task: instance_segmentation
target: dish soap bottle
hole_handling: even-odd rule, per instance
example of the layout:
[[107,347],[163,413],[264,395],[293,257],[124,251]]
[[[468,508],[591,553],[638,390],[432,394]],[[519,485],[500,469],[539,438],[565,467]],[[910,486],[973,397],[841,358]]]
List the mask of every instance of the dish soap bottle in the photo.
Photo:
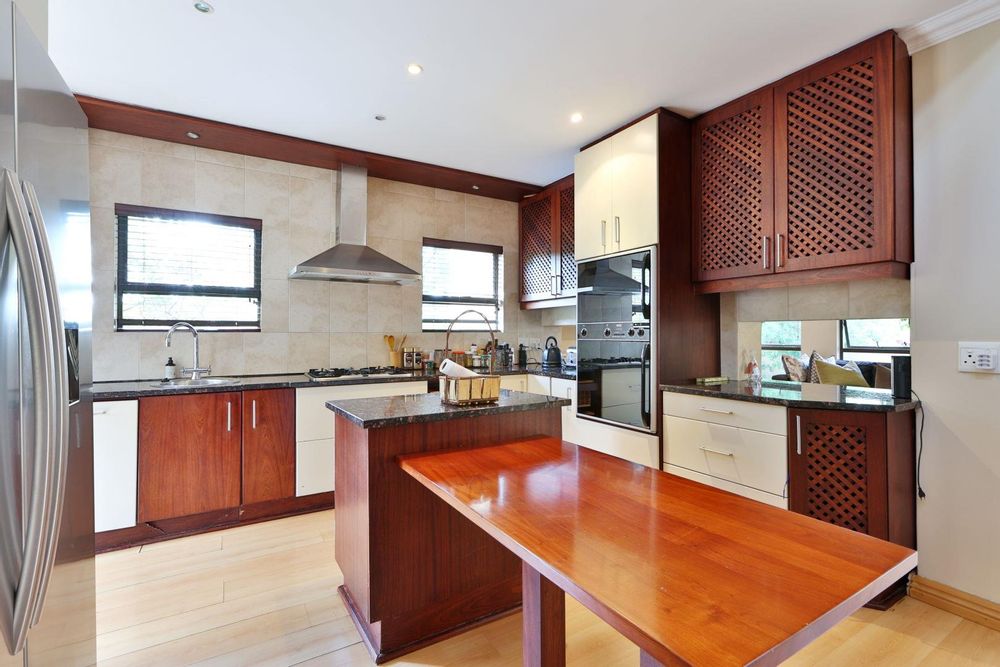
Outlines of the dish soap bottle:
[[176,379],[177,376],[176,371],[177,373],[176,365],[172,357],[168,357],[166,364],[164,366],[164,370],[163,379],[167,380],[171,380]]

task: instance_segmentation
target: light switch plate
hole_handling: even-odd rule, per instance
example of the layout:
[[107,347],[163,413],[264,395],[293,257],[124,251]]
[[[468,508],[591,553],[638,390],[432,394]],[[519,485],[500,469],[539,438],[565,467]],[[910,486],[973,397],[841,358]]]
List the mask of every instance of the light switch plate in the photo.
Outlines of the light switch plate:
[[1000,373],[1000,342],[964,342],[959,342],[958,371],[963,372],[988,373]]

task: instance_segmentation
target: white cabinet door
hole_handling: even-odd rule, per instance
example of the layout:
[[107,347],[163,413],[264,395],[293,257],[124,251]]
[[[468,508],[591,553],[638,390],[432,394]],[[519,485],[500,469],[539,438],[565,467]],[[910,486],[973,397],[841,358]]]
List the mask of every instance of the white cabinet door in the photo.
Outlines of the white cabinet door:
[[611,140],[613,146],[612,195],[614,220],[610,230],[615,252],[635,249],[656,244],[658,239],[658,115],[654,114],[614,135]]
[[527,375],[507,375],[505,376],[501,376],[501,388],[510,390],[523,392],[527,391]]
[[551,378],[551,396],[561,398],[567,398],[572,401],[571,405],[562,408],[562,439],[575,444],[581,444],[577,428],[576,405],[576,381],[558,378]]
[[334,415],[325,405],[328,400],[419,394],[427,392],[427,381],[416,382],[395,382],[352,385],[325,385],[296,389],[296,496],[302,496],[334,490],[334,469],[335,447]]
[[650,467],[658,469],[660,456],[659,439],[656,435],[649,434],[578,418],[574,426],[578,439],[577,444]]
[[296,496],[305,496],[334,490],[335,483],[334,452],[334,442],[333,438],[301,442],[296,443]]
[[138,400],[93,403],[94,457],[94,510],[95,532],[99,532],[135,526],[137,514],[137,476]]
[[612,139],[607,139],[575,155],[574,175],[574,232],[574,253],[577,261],[600,256],[612,252],[611,239],[613,220],[612,204],[613,168]]
[[551,386],[549,377],[530,374],[526,376],[527,380],[527,384],[526,391],[530,393],[538,394],[547,396],[550,395]]

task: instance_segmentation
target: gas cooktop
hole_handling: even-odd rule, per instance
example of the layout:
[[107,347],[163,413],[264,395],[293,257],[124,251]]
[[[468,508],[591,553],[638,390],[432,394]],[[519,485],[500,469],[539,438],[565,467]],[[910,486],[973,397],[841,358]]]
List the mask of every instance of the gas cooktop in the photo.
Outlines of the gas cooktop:
[[397,376],[413,376],[412,371],[393,367],[374,366],[376,367],[350,368],[326,368],[310,369],[306,374],[312,381],[331,381],[362,378],[381,378]]

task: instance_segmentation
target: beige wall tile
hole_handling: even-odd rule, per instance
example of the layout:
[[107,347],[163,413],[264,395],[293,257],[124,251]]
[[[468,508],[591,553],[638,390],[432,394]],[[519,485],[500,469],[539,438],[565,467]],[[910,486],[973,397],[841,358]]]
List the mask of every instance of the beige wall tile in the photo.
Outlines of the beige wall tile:
[[849,284],[850,318],[879,318],[910,317],[910,282],[906,280],[891,280],[855,281]]
[[776,289],[764,289],[737,293],[737,314],[739,321],[771,321],[788,319],[788,290],[783,288]]
[[317,254],[333,244],[333,222],[334,194],[332,183],[293,177],[290,180],[290,220],[289,259],[292,264],[296,264]]
[[115,203],[125,203],[136,204],[140,202],[142,197],[142,153],[98,144],[90,147],[90,185],[91,207],[112,208]]
[[189,145],[163,141],[150,138],[142,138],[143,151],[153,153],[188,159],[195,159],[196,147]]
[[401,292],[398,286],[376,285],[370,285],[368,292],[368,329],[369,333],[378,332],[396,333],[400,331],[402,326],[401,309]]
[[115,271],[117,261],[115,249],[115,242],[117,226],[117,220],[113,208],[97,207],[91,207],[90,221],[91,225],[91,256],[93,271]]
[[304,372],[311,368],[319,368],[328,366],[330,357],[330,335],[326,333],[291,333],[289,337],[288,360],[287,370],[291,372]]
[[323,281],[299,280],[288,280],[288,332],[316,332],[329,333],[330,321],[330,283]]
[[363,284],[341,283],[332,283],[330,287],[330,331],[338,333],[366,333],[368,329],[368,309],[369,305],[368,296],[369,287]]
[[249,170],[253,170],[288,175],[290,171],[290,164],[288,163],[249,155],[245,157],[245,167]]
[[334,333],[329,336],[330,345],[329,350],[329,366],[334,367],[364,367],[376,361],[368,362],[367,346],[368,334],[364,333]]
[[290,202],[290,184],[289,179],[286,175],[250,170],[244,170],[245,196],[244,210],[246,216],[263,219],[266,224],[287,224],[289,220]]
[[245,166],[245,159],[243,155],[199,147],[195,147],[195,159],[202,162],[208,162],[243,169]]
[[115,288],[115,276],[114,265],[110,265],[113,270],[94,270],[92,279],[93,301],[92,325],[95,336],[99,333],[108,335],[114,331],[115,313],[116,306],[114,294]]
[[732,293],[722,293],[720,297],[720,350],[721,374],[728,377],[736,377],[738,373],[738,357],[739,345],[736,294]]
[[332,183],[334,179],[334,172],[330,170],[306,165],[294,164],[289,164],[289,172],[291,176],[311,180]]
[[289,372],[289,333],[246,333],[244,337],[244,372],[248,374],[260,374]]
[[[291,253],[289,247],[289,227],[287,223],[277,223],[264,220],[262,225],[261,256],[261,268],[262,278],[287,280],[290,268],[296,264],[291,259]],[[306,256],[299,259],[307,259]]]
[[[193,366],[193,345],[190,335],[185,332],[179,332],[172,339],[172,344],[170,348],[165,348],[165,334],[161,332],[141,332],[143,333],[126,334],[138,337],[139,343],[139,372],[138,377],[147,380],[155,380],[164,378],[163,368],[168,358],[173,358],[177,368],[176,370],[178,377],[182,377],[181,369]],[[206,362],[203,344],[201,349],[202,363]]]
[[121,333],[94,332],[93,339],[93,373],[95,379],[104,380],[132,380],[138,378],[139,364],[139,341],[138,334]]
[[364,336],[364,341],[367,365],[387,365],[389,362],[389,356],[388,349],[383,338],[384,333],[369,333]]
[[100,145],[126,149],[135,151],[139,151],[143,150],[143,139],[137,136],[91,128],[89,131],[89,141],[91,145]]
[[196,194],[194,161],[157,153],[142,153],[141,174],[141,203],[144,205],[189,210],[193,210],[195,206]]
[[244,212],[245,190],[245,169],[206,162],[195,162],[195,206],[198,211],[227,215],[242,216]]
[[290,282],[287,278],[281,279],[261,279],[261,328],[264,333],[289,332],[289,286]]
[[454,191],[435,188],[434,191],[434,198],[441,201],[459,202],[464,200],[464,194]]
[[211,365],[213,375],[241,375],[245,373],[245,360],[244,339],[246,334],[238,332],[210,332],[202,335],[202,345],[201,354],[203,364]]
[[788,288],[788,319],[801,320],[840,319],[848,317],[848,283],[829,283],[831,284],[815,285]]
[[434,188],[420,185],[395,181],[385,181],[386,189],[389,192],[430,199],[434,199]]

